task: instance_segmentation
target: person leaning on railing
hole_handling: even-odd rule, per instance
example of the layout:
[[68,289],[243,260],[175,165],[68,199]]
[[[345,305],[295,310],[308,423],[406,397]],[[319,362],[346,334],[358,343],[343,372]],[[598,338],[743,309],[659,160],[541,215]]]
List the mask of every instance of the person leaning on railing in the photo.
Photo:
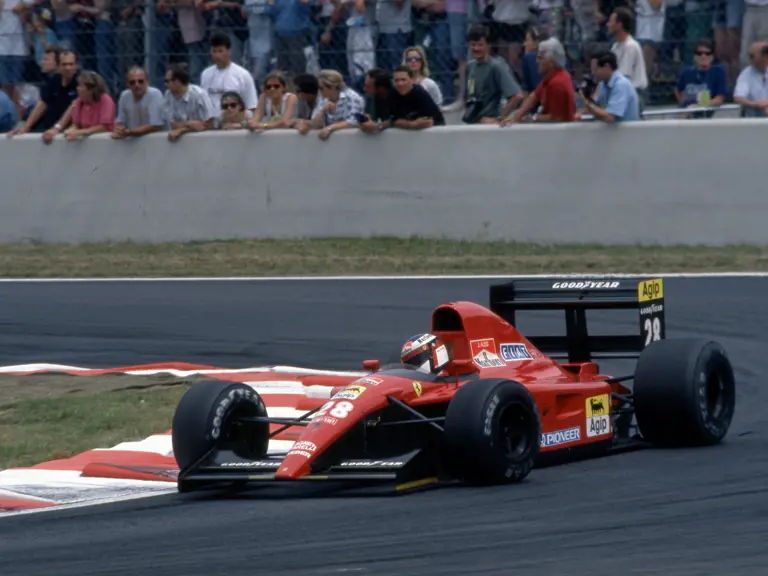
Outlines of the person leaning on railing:
[[[613,52],[605,52],[593,58],[592,63],[593,76],[599,81],[596,100],[593,100],[580,89],[577,96],[585,103],[586,112],[591,114],[598,120],[609,123],[641,120],[638,94],[630,79],[619,71],[616,56]],[[575,116],[580,119],[580,115]]]
[[526,115],[541,105],[541,113],[536,116],[536,122],[570,122],[574,120],[576,111],[575,98],[572,76],[565,70],[566,58],[564,46],[555,38],[550,38],[538,44],[537,65],[541,80],[538,85],[525,99],[519,109],[501,121],[501,126],[521,121]]
[[[43,143],[50,144],[55,136],[65,128],[64,135],[67,141],[71,141],[97,133],[110,132],[114,129],[116,107],[114,101],[107,92],[106,86],[100,75],[92,71],[84,71],[79,75],[77,90],[78,96],[64,114],[57,124],[43,134]],[[71,122],[71,127],[67,127]]]

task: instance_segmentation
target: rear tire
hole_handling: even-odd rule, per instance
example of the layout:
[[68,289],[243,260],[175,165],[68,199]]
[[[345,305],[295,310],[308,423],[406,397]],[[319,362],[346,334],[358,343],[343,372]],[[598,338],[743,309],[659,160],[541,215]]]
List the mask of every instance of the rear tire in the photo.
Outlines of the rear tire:
[[642,351],[637,364],[633,390],[635,410],[638,426],[643,437],[657,446],[697,446],[717,444],[725,437],[729,429],[735,409],[735,379],[731,364],[723,347],[717,342],[695,339],[672,339],[656,341]]
[[528,475],[538,454],[541,440],[541,426],[538,408],[530,392],[518,382],[500,379],[488,379],[466,384],[457,391],[447,408],[444,430],[448,466],[454,476],[471,484],[496,484],[520,482]]
[[251,460],[263,457],[267,452],[269,441],[269,423],[250,424],[240,427],[233,426],[234,420],[244,417],[267,417],[267,411],[262,399],[254,389],[244,384],[215,380],[209,380],[193,386],[182,397],[175,412],[172,424],[172,441],[174,455],[181,471],[196,463],[209,451],[214,448],[231,451],[238,457]]

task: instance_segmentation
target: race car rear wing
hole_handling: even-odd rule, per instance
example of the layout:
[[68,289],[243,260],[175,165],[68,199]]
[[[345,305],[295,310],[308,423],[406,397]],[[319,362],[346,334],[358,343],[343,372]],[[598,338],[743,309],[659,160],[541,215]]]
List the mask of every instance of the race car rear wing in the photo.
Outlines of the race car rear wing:
[[[644,280],[601,278],[565,278],[561,279],[532,279],[518,280],[490,286],[490,309],[510,324],[516,326],[517,312],[525,310],[563,310],[565,315],[565,336],[540,336],[523,334],[531,343],[544,353],[554,358],[567,358],[569,362],[583,362],[601,358],[637,358],[642,350],[653,341],[665,338],[665,326],[663,282],[661,278]],[[589,333],[586,310],[616,310],[637,308],[639,315],[639,333],[616,335],[594,335]]]

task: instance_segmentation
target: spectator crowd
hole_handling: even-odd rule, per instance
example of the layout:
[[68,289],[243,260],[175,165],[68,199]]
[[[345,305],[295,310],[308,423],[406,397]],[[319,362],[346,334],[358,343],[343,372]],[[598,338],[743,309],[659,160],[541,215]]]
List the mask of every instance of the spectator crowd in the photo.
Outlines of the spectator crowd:
[[[46,143],[60,132],[68,140],[108,131],[115,139],[165,131],[172,142],[186,133],[213,129],[250,131],[289,128],[306,134],[314,130],[323,141],[339,130],[358,129],[370,133],[392,128],[416,130],[445,124],[444,112],[459,112],[463,123],[572,122],[588,114],[600,122],[639,121],[644,107],[654,100],[650,81],[669,57],[677,62],[672,93],[679,107],[692,108],[689,117],[711,116],[712,112],[696,112],[698,106],[716,106],[731,100],[741,105],[743,116],[768,116],[768,0],[703,0],[699,2],[664,0],[443,0],[184,0],[146,4],[137,0],[0,0],[0,131],[9,135],[38,131]],[[685,34],[669,32],[673,26]]]

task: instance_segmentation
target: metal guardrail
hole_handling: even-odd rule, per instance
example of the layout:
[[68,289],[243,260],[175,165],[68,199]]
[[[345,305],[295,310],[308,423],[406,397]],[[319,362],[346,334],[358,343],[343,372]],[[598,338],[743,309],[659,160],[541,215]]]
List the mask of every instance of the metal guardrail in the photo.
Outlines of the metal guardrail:
[[[648,118],[660,117],[672,115],[678,115],[705,112],[716,112],[739,111],[742,107],[737,104],[724,104],[726,105],[716,106],[688,108],[673,108],[654,110],[644,110],[641,115],[643,119]],[[580,118],[583,120],[594,120],[594,115],[585,115]]]

